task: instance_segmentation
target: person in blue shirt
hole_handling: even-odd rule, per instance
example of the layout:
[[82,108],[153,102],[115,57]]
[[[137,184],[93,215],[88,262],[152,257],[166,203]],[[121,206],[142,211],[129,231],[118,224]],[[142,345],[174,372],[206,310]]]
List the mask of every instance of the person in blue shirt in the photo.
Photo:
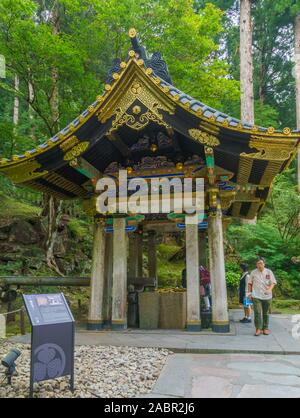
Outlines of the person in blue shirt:
[[247,296],[248,290],[248,283],[250,276],[248,269],[248,265],[244,263],[242,263],[241,265],[240,263],[241,273],[240,279],[239,294],[239,301],[244,307],[244,311],[245,317],[241,320],[239,321],[242,323],[250,323],[252,322],[251,315],[251,310],[252,303]]

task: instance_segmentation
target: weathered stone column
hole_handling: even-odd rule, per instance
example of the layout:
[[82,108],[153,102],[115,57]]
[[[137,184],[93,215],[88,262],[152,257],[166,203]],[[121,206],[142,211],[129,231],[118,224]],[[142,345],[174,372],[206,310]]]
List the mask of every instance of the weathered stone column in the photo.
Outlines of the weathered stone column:
[[154,231],[149,231],[148,234],[148,269],[149,277],[153,277],[157,278],[157,257],[156,236],[156,232]]
[[113,233],[107,233],[106,236],[105,264],[105,272],[104,276],[105,276],[104,290],[103,311],[104,328],[108,328],[111,326],[112,308],[112,294],[113,272]]
[[188,216],[186,218],[186,266],[187,288],[187,331],[201,331],[200,304],[200,294],[199,271],[199,261],[198,238],[198,223],[189,221]]
[[198,242],[199,250],[199,265],[201,265],[205,267],[209,267],[207,265],[207,249],[206,236],[206,232],[199,232],[199,237],[198,235],[199,243]]
[[225,265],[223,239],[222,216],[222,210],[218,208],[216,215],[210,215],[208,222],[209,259],[212,291],[212,328],[214,332],[229,332],[230,328],[229,321],[227,299],[227,293],[225,273]]
[[139,277],[143,277],[143,233],[139,233],[136,238],[137,242],[137,276]]
[[92,259],[91,286],[90,302],[87,328],[90,330],[99,330],[103,328],[103,306],[104,284],[105,256],[105,237],[104,224],[102,220],[95,223],[94,228],[93,254]]
[[128,273],[129,277],[138,277],[138,237],[136,233],[132,233],[129,237],[129,266]]
[[126,221],[125,218],[114,218],[113,225],[113,278],[112,301],[112,330],[121,330],[127,328],[127,238],[125,229],[126,225]]

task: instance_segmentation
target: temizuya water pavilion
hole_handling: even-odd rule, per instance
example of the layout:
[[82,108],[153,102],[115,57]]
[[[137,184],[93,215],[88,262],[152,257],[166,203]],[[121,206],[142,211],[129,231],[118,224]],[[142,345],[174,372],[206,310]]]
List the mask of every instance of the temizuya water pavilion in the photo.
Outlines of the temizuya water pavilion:
[[[158,52],[149,57],[137,41],[136,32],[132,29],[130,33],[132,47],[125,62],[116,61],[108,76],[104,93],[77,118],[64,129],[42,145],[10,160],[2,158],[0,162],[0,172],[6,175],[14,182],[55,196],[61,199],[82,199],[89,214],[95,217],[95,225],[89,318],[88,323],[90,329],[100,329],[108,322],[113,330],[120,330],[127,327],[127,239],[129,235],[129,277],[142,277],[142,244],[143,234],[148,235],[149,249],[149,277],[156,277],[155,231],[166,232],[184,229],[186,236],[187,303],[187,330],[201,331],[199,280],[199,254],[203,258],[207,230],[209,253],[209,265],[212,281],[212,327],[214,332],[228,332],[229,328],[223,245],[223,226],[230,217],[253,219],[264,206],[274,177],[288,167],[296,154],[300,136],[300,132],[286,128],[281,132],[247,124],[209,107],[180,91],[173,86],[165,63]],[[129,179],[136,177],[203,177],[205,181],[205,211],[208,219],[200,224],[185,224],[184,218],[173,214],[137,216],[104,216],[96,211],[95,198],[95,183],[100,177],[116,175],[120,168],[127,169]]]

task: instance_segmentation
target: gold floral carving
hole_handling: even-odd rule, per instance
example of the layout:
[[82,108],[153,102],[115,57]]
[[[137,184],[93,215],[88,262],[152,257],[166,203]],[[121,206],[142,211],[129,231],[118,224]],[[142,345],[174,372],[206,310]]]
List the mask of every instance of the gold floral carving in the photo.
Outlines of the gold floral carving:
[[196,129],[189,129],[189,134],[192,138],[196,140],[202,144],[210,147],[214,147],[220,145],[220,142],[217,137],[214,136],[200,130]]
[[82,142],[76,145],[65,154],[64,159],[64,160],[69,161],[70,161],[78,157],[86,151],[89,146],[89,142],[87,141],[83,142]]
[[[152,121],[169,129],[169,125],[163,120],[163,116],[159,111],[164,111],[174,115],[175,110],[175,106],[172,102],[162,101],[157,93],[152,89],[145,85],[141,79],[135,77],[130,86],[122,96],[119,96],[114,106],[108,106],[100,110],[97,114],[99,120],[104,124],[110,117],[114,116],[111,129],[109,130],[109,134],[118,130],[119,127],[125,125],[135,130],[141,130]],[[147,108],[142,114],[141,106],[134,104],[137,100]]]
[[79,143],[79,139],[74,135],[73,135],[62,143],[60,144],[60,148],[65,152],[69,150]]
[[32,180],[36,178],[44,176],[48,171],[35,171],[41,168],[41,164],[40,164],[35,160],[29,160],[22,163],[4,168],[1,171],[5,174],[11,179],[13,183],[21,183]]

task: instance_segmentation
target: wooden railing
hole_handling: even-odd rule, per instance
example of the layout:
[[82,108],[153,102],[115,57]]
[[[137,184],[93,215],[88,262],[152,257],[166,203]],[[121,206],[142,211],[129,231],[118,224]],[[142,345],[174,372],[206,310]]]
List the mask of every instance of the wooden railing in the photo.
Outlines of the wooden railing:
[[48,277],[26,276],[0,276],[0,286],[51,286],[75,286],[73,287],[90,286],[90,277]]

